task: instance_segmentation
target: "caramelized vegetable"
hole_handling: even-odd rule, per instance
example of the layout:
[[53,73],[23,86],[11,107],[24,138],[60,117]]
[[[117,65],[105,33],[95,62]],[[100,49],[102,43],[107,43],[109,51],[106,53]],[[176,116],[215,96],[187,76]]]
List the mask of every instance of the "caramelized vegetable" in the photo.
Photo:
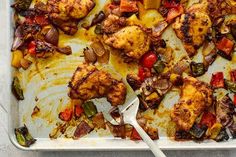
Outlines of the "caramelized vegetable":
[[102,34],[103,33],[102,29],[102,25],[101,24],[97,24],[94,31],[96,35],[97,34]]
[[232,54],[231,53],[233,49],[234,44],[233,41],[232,41],[229,39],[225,37],[223,37],[216,45],[217,49],[218,49],[224,52],[224,54],[228,56]]
[[21,146],[28,147],[33,144],[35,143],[36,139],[33,138],[29,132],[26,126],[24,125],[23,127],[17,128],[15,130],[15,134],[17,141]]
[[28,46],[28,51],[31,55],[35,55],[36,53],[36,42],[35,41],[31,41]]
[[199,63],[191,62],[190,64],[191,74],[195,77],[201,76],[206,72],[205,67],[203,63]]
[[134,90],[136,90],[140,88],[141,86],[141,81],[137,75],[132,74],[128,74],[126,77],[126,79],[129,84],[132,88]]
[[40,112],[40,108],[37,107],[39,106],[35,106],[31,115],[31,117],[34,117],[36,115]]
[[119,5],[120,4],[120,0],[112,0],[112,1],[114,4]]
[[152,140],[156,140],[159,139],[158,130],[157,128],[148,127],[147,130],[145,130]]
[[233,24],[231,27],[231,32],[235,40],[236,40],[236,24]]
[[21,67],[25,70],[29,68],[29,67],[32,63],[32,62],[26,59],[22,58],[20,61]]
[[100,57],[104,55],[106,52],[106,51],[102,43],[98,41],[99,42],[94,42],[90,45],[93,50],[96,54],[96,55]]
[[236,82],[236,69],[232,70],[230,72],[231,81]]
[[13,78],[12,87],[12,91],[15,97],[19,100],[24,100],[23,90],[22,89],[20,85],[19,79],[16,77]]
[[154,66],[153,67],[157,74],[158,72],[158,74],[162,73],[165,67],[165,65],[163,61],[159,60],[154,64]]
[[219,123],[215,123],[210,129],[209,127],[206,133],[207,136],[210,136],[211,139],[215,139],[219,134],[222,128],[222,125]]
[[20,50],[16,50],[12,52],[12,60],[11,65],[16,68],[20,68],[21,66],[21,61],[23,58],[23,54]]
[[148,68],[140,67],[139,68],[138,75],[141,81],[143,81],[147,78],[151,76],[151,72]]
[[75,105],[74,108],[74,114],[76,118],[79,118],[82,114],[84,112],[83,108],[79,105]]
[[108,122],[106,123],[110,131],[114,137],[120,137],[124,139],[125,137],[125,125],[122,124],[118,125],[112,125],[112,124]]
[[104,12],[102,11],[101,11],[97,14],[96,14],[92,21],[91,26],[93,26],[103,21],[105,18],[106,17]]
[[192,139],[192,137],[190,133],[186,131],[180,130],[179,130],[175,132],[175,140],[188,140]]
[[217,54],[215,50],[216,49],[213,50],[208,54],[204,56],[204,65],[207,67],[210,65],[216,60]]
[[163,4],[165,8],[178,8],[180,4],[179,1],[175,0],[164,0],[164,4]]
[[145,9],[158,9],[159,8],[161,4],[161,0],[154,0],[156,1],[150,0],[143,0],[143,4]]
[[142,139],[139,134],[136,130],[137,129],[133,128],[132,133],[130,139],[135,141],[138,140],[142,140]]
[[184,9],[182,5],[179,5],[179,6],[175,8],[171,8],[168,13],[167,16],[166,21],[170,23],[171,21],[180,15],[184,12]]
[[101,128],[106,129],[105,120],[102,112],[100,112],[98,113],[92,117],[92,121],[94,126],[99,129]]
[[97,57],[93,50],[93,49],[86,47],[83,52],[84,54],[85,61],[89,63],[95,63],[97,61]]
[[88,118],[92,117],[93,116],[97,113],[97,109],[93,102],[91,101],[87,101],[89,102],[84,103],[82,107],[83,107],[85,114]]
[[194,124],[190,130],[191,131],[189,131],[191,135],[197,138],[201,138],[205,133],[207,129],[207,127],[205,125],[201,126],[200,126],[196,124]]
[[225,82],[226,88],[235,93],[236,93],[236,83],[229,80],[226,80],[225,78]]
[[34,23],[38,24],[42,26],[48,25],[49,23],[46,17],[47,16],[41,15],[37,15],[39,16],[35,16],[34,19]]
[[215,141],[219,142],[222,141],[226,141],[230,138],[229,137],[225,129],[222,128],[222,129],[215,139]]
[[234,96],[234,104],[236,107],[236,93]]
[[168,24],[166,21],[160,21],[162,22],[158,22],[157,25],[155,25],[154,29],[153,27],[153,32],[152,32],[154,37],[158,37],[161,36],[161,35],[166,28],[167,28]]
[[69,108],[68,108],[63,111],[59,113],[59,118],[63,121],[70,121],[72,117],[73,113],[73,110]]
[[183,79],[180,75],[172,73],[170,76],[170,81],[173,85],[178,86],[184,85],[183,84]]
[[204,115],[203,113],[200,123],[202,125],[208,126],[206,127],[211,128],[216,122],[216,116],[210,112],[204,112]]
[[223,127],[227,127],[232,125],[234,122],[234,105],[231,99],[227,93],[224,97],[217,101],[216,106],[216,114],[217,122],[221,123]]
[[89,126],[89,124],[84,121],[82,121],[77,127],[74,133],[74,137],[76,138],[80,138],[80,137],[84,136],[93,130],[93,128]]
[[45,36],[45,40],[49,43],[50,43],[56,46],[58,45],[59,37],[59,33],[57,29],[55,27],[51,26],[47,32]]
[[137,2],[138,1],[130,0],[121,0],[120,5],[120,11],[124,13],[125,12],[129,12],[127,13],[133,12],[137,12],[138,11]]
[[17,11],[26,10],[30,7],[32,0],[16,0],[16,2],[11,6],[14,7]]
[[211,87],[218,88],[224,88],[224,77],[223,72],[219,72],[212,74],[211,82],[209,83],[213,86]]

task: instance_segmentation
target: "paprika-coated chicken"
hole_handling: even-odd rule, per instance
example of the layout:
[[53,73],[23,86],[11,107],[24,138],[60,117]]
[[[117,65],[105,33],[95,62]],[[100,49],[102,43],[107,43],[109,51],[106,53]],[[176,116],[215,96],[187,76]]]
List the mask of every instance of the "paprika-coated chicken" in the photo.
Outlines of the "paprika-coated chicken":
[[94,8],[95,4],[94,0],[48,0],[47,5],[47,11],[49,14],[50,19],[61,29],[66,33],[70,35],[72,35],[76,33],[78,28],[77,27],[79,20],[87,16],[92,9]]
[[208,3],[209,2],[205,1],[204,2],[197,4],[195,4],[186,10],[186,12],[179,17],[177,18],[172,27],[175,31],[177,36],[183,43],[185,49],[190,57],[194,56],[196,54],[197,50],[203,43],[208,32],[208,31],[211,27],[212,23],[210,17],[209,18],[207,7],[208,9]]
[[120,49],[124,51],[125,55],[133,59],[137,60],[141,58],[141,56],[149,50],[150,42],[150,40],[147,34],[138,26],[127,26],[112,34],[107,37],[105,37],[105,44],[106,44],[117,49]]
[[193,125],[196,119],[203,111],[207,109],[212,105],[213,99],[213,90],[205,83],[200,81],[195,78],[191,77],[185,77],[183,81],[184,83],[181,90],[180,101],[176,104],[175,104],[171,111],[171,116],[172,120],[176,123],[178,128],[185,131],[189,131],[189,130]]
[[121,105],[124,103],[126,96],[126,88],[125,84],[121,81],[114,78],[107,72],[102,70],[98,70],[94,65],[82,64],[80,65],[79,65],[75,72],[69,85],[70,88],[69,97],[73,99],[79,99],[83,101],[86,101],[95,98],[107,97],[107,100],[114,106]]

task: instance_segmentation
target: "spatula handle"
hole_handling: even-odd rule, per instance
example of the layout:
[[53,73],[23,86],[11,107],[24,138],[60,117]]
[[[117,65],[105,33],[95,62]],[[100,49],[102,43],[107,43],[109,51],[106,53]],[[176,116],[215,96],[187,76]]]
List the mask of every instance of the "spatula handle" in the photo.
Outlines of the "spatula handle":
[[154,142],[147,134],[140,126],[137,122],[136,120],[132,120],[132,124],[133,126],[137,131],[142,138],[144,142],[148,145],[150,149],[153,153],[155,157],[166,157],[165,155],[160,149],[157,144],[154,143]]

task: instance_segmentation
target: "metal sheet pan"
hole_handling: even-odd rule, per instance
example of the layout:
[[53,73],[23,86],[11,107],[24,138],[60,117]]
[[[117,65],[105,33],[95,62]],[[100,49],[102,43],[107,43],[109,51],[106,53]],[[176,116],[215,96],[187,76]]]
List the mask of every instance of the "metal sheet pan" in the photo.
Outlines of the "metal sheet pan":
[[[7,39],[8,43],[8,52],[5,52],[8,58],[4,61],[8,67],[6,74],[8,88],[6,89],[7,95],[4,101],[9,111],[9,137],[12,143],[18,148],[24,150],[42,150],[46,151],[57,150],[84,150],[88,151],[99,150],[109,151],[114,150],[147,150],[148,148],[144,142],[136,142],[128,140],[114,138],[108,135],[103,136],[99,136],[95,133],[78,140],[67,139],[65,138],[60,138],[52,140],[48,137],[51,125],[48,125],[45,121],[35,120],[34,124],[30,124],[32,121],[30,116],[30,112],[34,106],[35,100],[35,96],[42,100],[46,98],[51,97],[47,100],[41,102],[44,103],[51,103],[54,108],[55,114],[58,109],[55,100],[61,97],[67,97],[67,84],[62,84],[57,88],[47,88],[47,90],[38,92],[38,89],[46,84],[49,84],[53,82],[52,76],[50,71],[45,72],[41,78],[38,74],[33,74],[29,72],[22,72],[25,79],[30,75],[32,75],[30,82],[25,81],[25,86],[27,91],[25,96],[26,100],[22,102],[18,103],[10,91],[11,82],[14,71],[11,67],[10,63],[11,61],[11,56],[10,49],[13,37],[13,32],[14,24],[12,19],[13,15],[12,9],[10,8],[11,0],[7,0],[6,6],[8,11],[7,18],[8,35]],[[169,139],[164,133],[160,133],[160,138],[157,142],[161,149],[167,150],[208,149],[229,149],[236,148],[236,140],[230,140],[226,142],[222,142],[218,143],[214,141],[210,140],[198,143],[192,141],[178,142]],[[14,128],[21,126],[23,123],[27,123],[30,131],[37,140],[35,144],[28,148],[22,147],[17,142],[14,133]],[[81,60],[78,56],[75,60],[72,55],[65,58],[58,58],[62,64],[58,64],[56,70],[63,70],[63,67],[67,66],[71,67],[67,72],[62,75],[57,75],[57,79],[61,79],[64,78],[66,82],[71,76],[76,66]],[[176,61],[183,57],[185,51],[180,42],[173,32],[171,28],[164,34],[170,34],[166,37],[172,47],[178,47],[177,53],[175,51]],[[236,65],[229,64],[224,59],[218,58],[214,65],[209,69],[208,73],[199,79],[207,80],[209,81],[211,74],[215,71],[222,70]],[[87,45],[80,41],[75,41],[74,39],[69,41],[69,43],[73,48],[74,52],[78,52]],[[178,97],[171,99],[173,93],[170,93],[164,101],[165,108],[169,108],[176,102]],[[61,105],[65,105],[69,99],[66,99]],[[98,5],[97,11],[103,5]],[[47,62],[47,64],[55,64]],[[49,95],[55,95],[53,97]],[[91,18],[92,16],[87,17]],[[100,110],[102,110],[101,106]]]

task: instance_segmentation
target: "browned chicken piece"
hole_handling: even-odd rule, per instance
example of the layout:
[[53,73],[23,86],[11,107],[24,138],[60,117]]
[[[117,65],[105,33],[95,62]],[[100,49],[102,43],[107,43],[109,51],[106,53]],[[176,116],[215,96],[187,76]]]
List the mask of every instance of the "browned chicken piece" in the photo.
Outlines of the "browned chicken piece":
[[87,16],[92,9],[94,8],[95,4],[94,0],[48,0],[47,3],[47,11],[49,14],[50,19],[53,21],[55,25],[56,25],[66,33],[72,35],[76,33],[77,31],[77,25],[79,20]]
[[210,15],[212,19],[215,19],[222,16],[230,14],[236,14],[236,1],[234,0],[207,0],[209,3],[208,12],[209,10],[209,15]]
[[124,103],[126,96],[126,87],[124,83],[122,81],[114,79],[108,72],[100,70],[98,70],[95,66],[86,64],[81,64],[77,69],[75,72],[69,85],[70,88],[69,97],[73,99],[80,99],[84,101],[86,101],[95,98],[107,97],[107,100],[114,106],[121,105]]
[[185,48],[185,49],[190,57],[194,56],[196,53],[198,48],[202,45],[204,41],[208,31],[211,27],[212,23],[207,11],[208,4],[207,2],[203,2],[199,4],[195,4],[189,8],[186,12],[176,19],[176,20],[172,26],[175,31],[177,36],[181,39]]
[[133,59],[137,60],[141,58],[141,56],[149,50],[150,42],[150,40],[147,34],[138,26],[126,26],[115,33],[107,37],[104,37],[105,41],[105,45],[106,44],[117,49],[123,50],[126,56],[127,56]]
[[187,131],[192,127],[196,119],[201,113],[212,105],[213,99],[213,90],[205,83],[200,81],[195,78],[191,77],[185,77],[183,81],[184,83],[182,87],[182,89],[179,102],[175,104],[171,111],[171,117],[173,121],[177,124],[178,128],[182,130]]
[[109,16],[103,21],[101,27],[102,25],[102,31],[105,33],[114,33],[118,31],[120,29],[126,25],[126,19],[124,17],[120,17],[116,15],[112,14],[109,14],[111,15],[107,15]]

